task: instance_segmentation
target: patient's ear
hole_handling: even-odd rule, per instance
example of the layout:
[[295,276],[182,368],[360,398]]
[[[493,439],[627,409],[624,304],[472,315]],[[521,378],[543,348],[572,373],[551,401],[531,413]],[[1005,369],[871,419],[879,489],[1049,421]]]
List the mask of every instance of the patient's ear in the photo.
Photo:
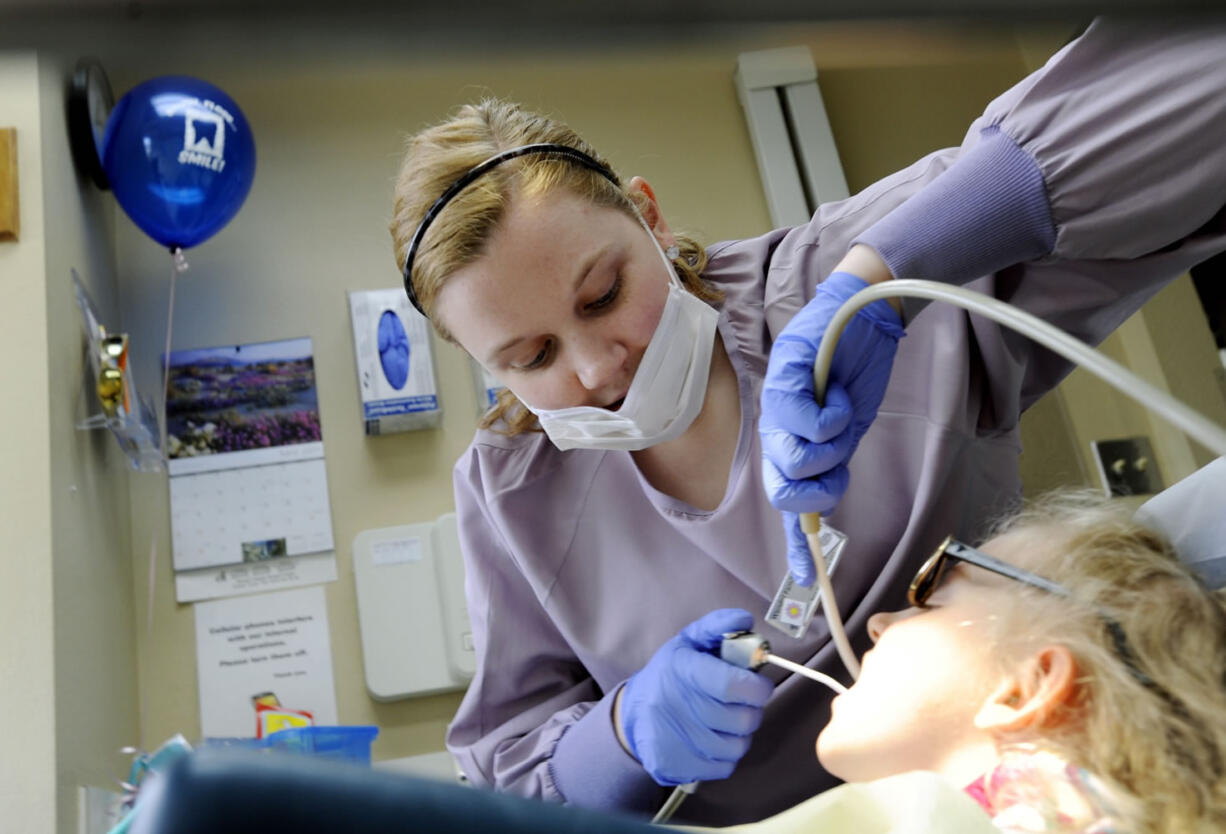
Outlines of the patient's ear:
[[1071,651],[1063,645],[1050,645],[1033,654],[1010,675],[1006,676],[999,687],[990,695],[975,717],[975,726],[982,730],[1010,733],[1043,727],[1060,707],[1072,698],[1076,690],[1077,665]]

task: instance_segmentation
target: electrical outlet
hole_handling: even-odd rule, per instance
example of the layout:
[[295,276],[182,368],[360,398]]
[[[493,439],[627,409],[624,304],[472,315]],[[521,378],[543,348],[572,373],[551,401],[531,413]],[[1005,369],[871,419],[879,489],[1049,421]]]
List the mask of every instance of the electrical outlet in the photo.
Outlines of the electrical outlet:
[[1092,445],[1099,471],[1106,493],[1111,497],[1155,494],[1164,488],[1163,482],[1152,447],[1147,437],[1140,436],[1113,440],[1093,441]]

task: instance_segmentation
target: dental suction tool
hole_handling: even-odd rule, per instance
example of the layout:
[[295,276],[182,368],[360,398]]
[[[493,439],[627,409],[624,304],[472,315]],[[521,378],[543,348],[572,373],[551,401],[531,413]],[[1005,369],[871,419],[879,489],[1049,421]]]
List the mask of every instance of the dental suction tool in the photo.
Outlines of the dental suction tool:
[[946,302],[983,316],[1025,335],[1097,376],[1143,406],[1154,411],[1220,456],[1226,456],[1226,430],[1157,387],[1141,379],[1118,363],[1072,336],[1033,315],[992,297],[964,288],[926,280],[898,279],[872,285],[856,294],[841,306],[832,318],[826,333],[820,344],[814,368],[815,383],[819,397],[823,397],[836,343],[847,323],[856,312],[876,300],[893,297],[913,297]]
[[[769,642],[762,636],[753,632],[744,631],[725,634],[721,644],[719,656],[722,660],[754,672],[769,663],[827,686],[838,694],[846,693],[847,688],[837,680],[823,673],[773,654]],[[662,823],[668,820],[680,806],[687,795],[692,794],[699,783],[692,782],[675,787],[653,818],[651,823]]]
[[845,693],[848,689],[837,680],[823,673],[786,659],[772,653],[769,642],[759,634],[747,631],[726,634],[721,644],[720,655],[721,659],[738,666],[754,671],[769,663],[822,684],[839,694]]
[[[1092,373],[1141,405],[1157,413],[1219,455],[1226,456],[1226,430],[1153,385],[1141,379],[1118,363],[1056,327],[1031,314],[984,294],[956,286],[925,280],[895,279],[870,286],[856,293],[837,310],[821,340],[814,365],[815,392],[819,403],[823,402],[830,368],[837,342],[848,321],[862,308],[877,300],[894,297],[912,297],[946,302],[982,316],[1019,332]],[[820,513],[803,513],[799,516],[814,559],[821,596],[821,606],[840,656],[854,679],[859,676],[859,664],[850,646],[837,607],[817,534],[820,529]]]

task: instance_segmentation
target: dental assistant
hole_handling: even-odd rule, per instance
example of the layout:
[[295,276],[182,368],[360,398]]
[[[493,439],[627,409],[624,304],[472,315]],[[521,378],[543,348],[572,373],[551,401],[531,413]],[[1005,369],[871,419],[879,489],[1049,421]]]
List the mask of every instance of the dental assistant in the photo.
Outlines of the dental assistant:
[[[677,818],[724,825],[777,814],[835,782],[813,763],[811,741],[829,718],[826,693],[772,668],[758,675],[710,656],[722,632],[743,628],[762,615],[786,570],[803,577],[812,567],[790,545],[779,511],[822,511],[850,540],[833,580],[849,634],[862,634],[868,613],[898,605],[919,562],[948,532],[966,538],[1018,496],[1018,415],[1069,372],[1067,363],[1010,332],[953,308],[877,302],[857,316],[839,343],[825,409],[812,404],[811,363],[826,323],[839,303],[868,281],[915,277],[969,284],[1096,344],[1169,280],[1226,247],[1226,33],[1201,23],[1194,29],[1097,22],[1038,71],[993,101],[959,147],[938,151],[845,201],[821,206],[809,224],[703,248],[672,231],[650,186],[637,177],[623,183],[591,147],[565,126],[496,100],[469,107],[413,138],[396,186],[392,235],[411,295],[440,331],[481,362],[513,393],[455,466],[455,488],[478,670],[448,734],[448,745],[471,780],[505,791],[592,807],[652,812],[673,783],[704,780]],[[773,639],[778,654],[840,676],[842,670],[820,619],[802,640]]]

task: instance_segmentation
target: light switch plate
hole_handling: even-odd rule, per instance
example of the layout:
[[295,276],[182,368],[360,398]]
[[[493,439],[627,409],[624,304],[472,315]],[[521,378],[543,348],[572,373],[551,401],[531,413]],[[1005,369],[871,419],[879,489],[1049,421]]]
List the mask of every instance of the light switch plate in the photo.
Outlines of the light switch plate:
[[1095,459],[1106,494],[1113,497],[1155,494],[1164,488],[1163,482],[1152,447],[1147,436],[1134,437],[1092,442]]

